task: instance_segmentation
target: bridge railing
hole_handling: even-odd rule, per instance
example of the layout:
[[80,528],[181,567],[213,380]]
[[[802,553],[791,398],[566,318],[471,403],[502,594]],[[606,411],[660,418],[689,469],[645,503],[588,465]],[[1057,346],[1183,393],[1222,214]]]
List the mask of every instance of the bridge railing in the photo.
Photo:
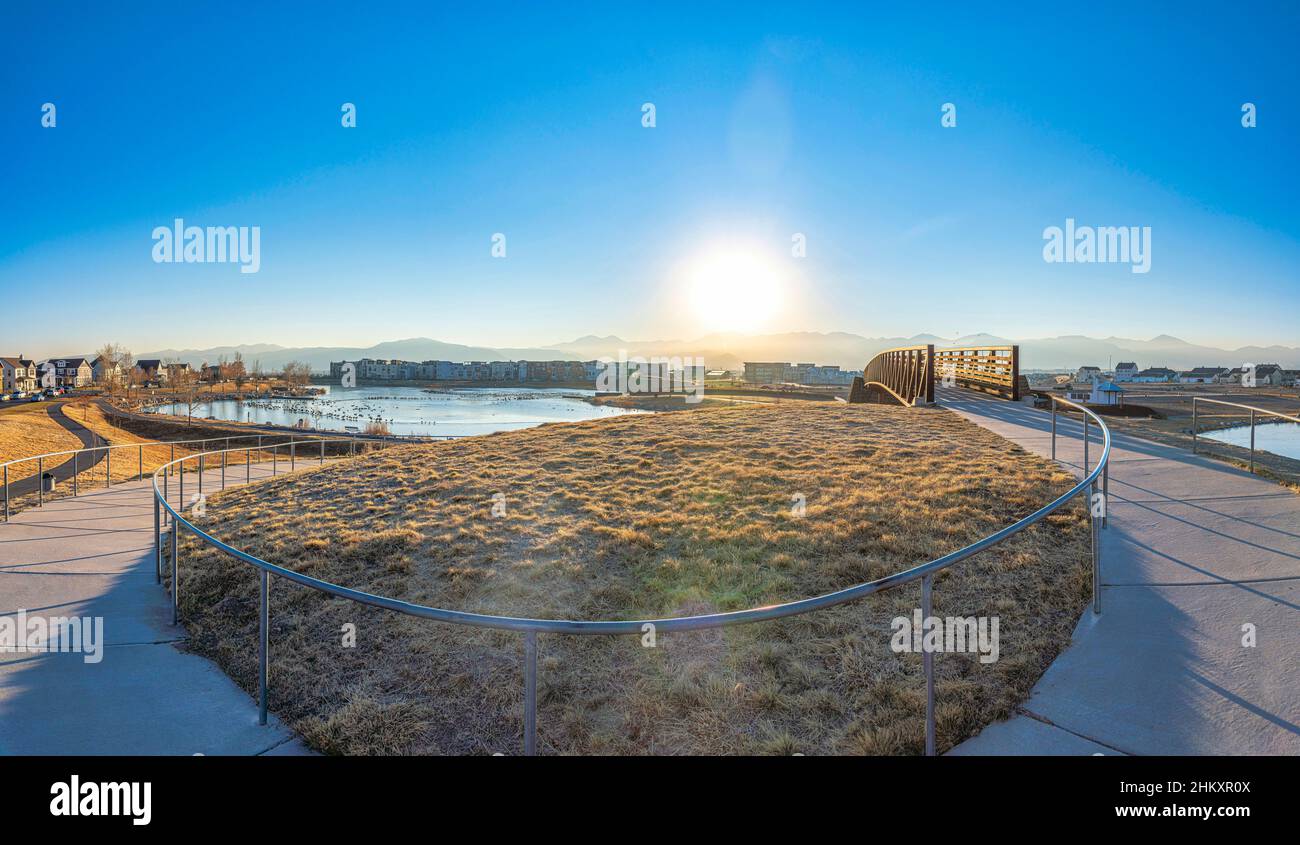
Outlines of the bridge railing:
[[[539,635],[628,635],[640,637],[649,632],[697,631],[779,619],[841,605],[917,581],[921,582],[921,608],[924,619],[931,616],[935,574],[1005,541],[1046,518],[1082,493],[1088,494],[1092,549],[1094,613],[1100,613],[1100,556],[1097,506],[1098,484],[1109,463],[1111,436],[1106,424],[1088,408],[1054,396],[1055,401],[1079,411],[1098,426],[1104,440],[1099,462],[1070,490],[1016,522],[980,540],[941,557],[888,576],[815,597],[740,611],[692,616],[629,620],[582,620],[526,618],[466,612],[415,604],[350,588],[300,573],[257,557],[224,542],[199,528],[184,515],[184,502],[174,508],[167,499],[165,484],[172,467],[190,461],[203,461],[222,451],[184,456],[155,470],[153,477],[155,563],[159,582],[163,571],[163,523],[170,520],[169,544],[173,621],[179,623],[180,562],[178,538],[180,531],[188,531],[198,542],[259,569],[258,695],[260,724],[268,723],[269,582],[272,575],[330,595],[375,607],[443,623],[515,632],[522,635],[524,688],[523,749],[526,756],[537,753],[537,648]],[[922,660],[926,691],[925,754],[936,754],[934,654],[925,650]]]
[[867,363],[863,374],[864,386],[886,391],[903,405],[930,404],[934,403],[934,345],[919,345],[894,348],[880,352]]
[[1019,401],[1021,397],[1020,382],[1019,345],[998,345],[977,347],[939,348],[934,350],[936,375],[945,387],[961,387],[999,395],[1012,401]]
[[1300,423],[1300,417],[1290,416],[1283,413],[1245,404],[1213,399],[1202,397],[1193,397],[1192,442],[1193,455],[1197,452],[1199,420],[1198,401],[1216,405],[1232,407],[1243,410],[1249,411],[1250,445],[1249,469],[1253,474],[1255,470],[1256,435],[1257,416],[1267,416],[1294,423]]

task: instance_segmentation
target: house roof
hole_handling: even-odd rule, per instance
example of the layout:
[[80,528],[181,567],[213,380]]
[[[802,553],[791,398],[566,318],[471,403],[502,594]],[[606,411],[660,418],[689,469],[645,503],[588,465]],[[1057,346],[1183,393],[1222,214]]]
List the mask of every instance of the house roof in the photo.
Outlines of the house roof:
[[1255,373],[1256,377],[1265,376],[1271,376],[1273,372],[1281,370],[1280,366],[1275,364],[1261,364],[1255,366]]
[[136,367],[142,369],[158,369],[161,365],[161,361],[158,359],[141,359],[136,362]]
[[1080,371],[1100,371],[1100,368],[1095,366],[1084,366],[1080,367]]
[[77,356],[71,356],[67,357],[52,357],[42,363],[54,363],[57,365],[61,363],[65,369],[79,369],[83,364],[90,367],[90,363],[85,357]]
[[1112,382],[1106,382],[1098,385],[1095,389],[1106,392],[1123,392],[1122,388]]
[[25,368],[33,366],[34,362],[30,359],[15,357],[0,357],[0,362],[16,368]]
[[1126,370],[1136,370],[1137,366],[1135,362],[1120,362],[1116,367],[1117,370],[1123,369]]
[[1180,374],[1182,375],[1199,376],[1216,376],[1225,372],[1227,368],[1217,367],[1198,367]]

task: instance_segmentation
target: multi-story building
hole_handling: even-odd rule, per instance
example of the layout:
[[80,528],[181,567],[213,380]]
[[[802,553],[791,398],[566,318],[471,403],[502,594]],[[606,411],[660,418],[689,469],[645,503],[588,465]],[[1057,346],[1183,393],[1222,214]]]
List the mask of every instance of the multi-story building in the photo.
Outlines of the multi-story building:
[[79,388],[92,384],[94,380],[94,370],[90,362],[84,356],[75,358],[53,358],[37,366],[42,374],[52,371],[54,376],[54,386],[65,388]]
[[8,392],[20,391],[25,392],[34,391],[37,387],[37,371],[36,362],[21,355],[14,357],[0,357],[0,367],[2,371],[3,391]]

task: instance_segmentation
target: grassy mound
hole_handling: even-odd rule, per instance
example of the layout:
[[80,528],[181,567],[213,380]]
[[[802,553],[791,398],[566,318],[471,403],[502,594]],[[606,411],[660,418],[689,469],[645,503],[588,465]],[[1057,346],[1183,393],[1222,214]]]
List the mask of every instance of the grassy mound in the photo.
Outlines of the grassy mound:
[[[551,426],[430,445],[408,446],[231,491],[211,499],[200,525],[217,536],[268,560],[347,586],[422,604],[489,613],[553,618],[624,619],[732,610],[816,595],[893,573],[961,547],[1033,511],[1071,486],[1067,473],[945,410],[836,405],[721,407]],[[890,650],[891,620],[919,608],[919,583],[852,604],[784,620],[689,634],[660,635],[653,649],[636,637],[540,637],[539,748],[545,753],[919,753],[924,745],[921,657]],[[522,719],[521,637],[515,634],[452,626],[367,608],[284,582],[272,582],[271,707],[321,751],[336,753],[518,753]],[[1000,617],[1000,660],[986,665],[970,654],[938,654],[938,737],[941,751],[1009,713],[1064,645],[1090,593],[1086,512],[1079,504],[936,579],[935,615]],[[182,608],[195,650],[216,660],[246,689],[256,689],[257,571],[188,541],[182,555]],[[344,642],[347,625],[356,625],[356,645]]]

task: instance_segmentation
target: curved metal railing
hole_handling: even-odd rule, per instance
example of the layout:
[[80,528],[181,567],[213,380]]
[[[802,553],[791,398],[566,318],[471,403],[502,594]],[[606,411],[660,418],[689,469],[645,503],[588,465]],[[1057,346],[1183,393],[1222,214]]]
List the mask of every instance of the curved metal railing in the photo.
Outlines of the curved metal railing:
[[[620,635],[701,630],[777,619],[844,604],[911,582],[921,580],[923,618],[931,615],[933,577],[938,572],[1002,542],[1041,521],[1086,490],[1089,494],[1094,596],[1093,611],[1099,613],[1100,564],[1098,524],[1104,518],[1107,492],[1098,493],[1098,483],[1108,469],[1111,446],[1111,431],[1095,413],[1066,399],[1051,398],[1084,413],[1085,459],[1083,479],[1064,494],[1020,520],[976,542],[941,557],[885,577],[812,598],[734,612],[637,620],[553,620],[471,613],[410,603],[353,589],[316,578],[270,563],[221,541],[194,525],[179,509],[172,507],[158,481],[174,464],[203,459],[220,451],[184,456],[158,468],[153,475],[156,568],[159,581],[163,565],[162,519],[170,519],[171,586],[174,623],[179,621],[179,530],[187,530],[202,543],[260,570],[259,635],[259,715],[261,724],[267,724],[267,679],[269,644],[269,578],[273,575],[321,592],[367,605],[441,622],[523,633],[524,669],[524,754],[536,753],[537,638],[539,634]],[[923,662],[926,685],[926,755],[935,754],[935,737],[933,652],[924,651]],[[1103,450],[1095,469],[1087,469],[1087,420],[1092,419],[1103,436]],[[1053,404],[1053,459],[1055,455],[1056,416]]]
[[[265,451],[275,446],[317,442],[327,434],[306,434],[299,436],[288,434],[252,434],[207,438],[139,443],[112,444],[92,430],[95,439],[105,440],[104,444],[76,449],[51,452],[9,460],[0,464],[0,484],[3,490],[3,521],[8,522],[10,515],[10,466],[36,461],[37,471],[33,477],[37,488],[37,507],[43,506],[46,491],[44,481],[46,459],[63,458],[59,465],[69,462],[73,464],[70,478],[73,486],[73,497],[79,495],[80,478],[83,472],[79,465],[80,457],[89,453],[95,456],[86,471],[95,466],[101,456],[105,460],[105,486],[112,487],[112,458],[114,451],[136,452],[137,468],[136,479],[143,481],[145,477],[144,454],[146,449],[171,447],[169,462],[175,462],[175,448],[224,442],[230,452],[231,442],[257,439],[256,450]],[[347,437],[358,442],[423,442],[433,440],[457,439],[457,435],[406,437],[398,435],[374,435],[356,434]],[[289,438],[278,443],[271,443],[269,438]]]
[[1198,402],[1227,406],[1250,411],[1250,451],[1249,466],[1250,472],[1255,473],[1255,431],[1257,416],[1262,415],[1274,417],[1291,423],[1300,423],[1300,416],[1290,416],[1283,413],[1245,404],[1194,396],[1192,402],[1193,408],[1192,431],[1192,452],[1196,455],[1198,436]]

